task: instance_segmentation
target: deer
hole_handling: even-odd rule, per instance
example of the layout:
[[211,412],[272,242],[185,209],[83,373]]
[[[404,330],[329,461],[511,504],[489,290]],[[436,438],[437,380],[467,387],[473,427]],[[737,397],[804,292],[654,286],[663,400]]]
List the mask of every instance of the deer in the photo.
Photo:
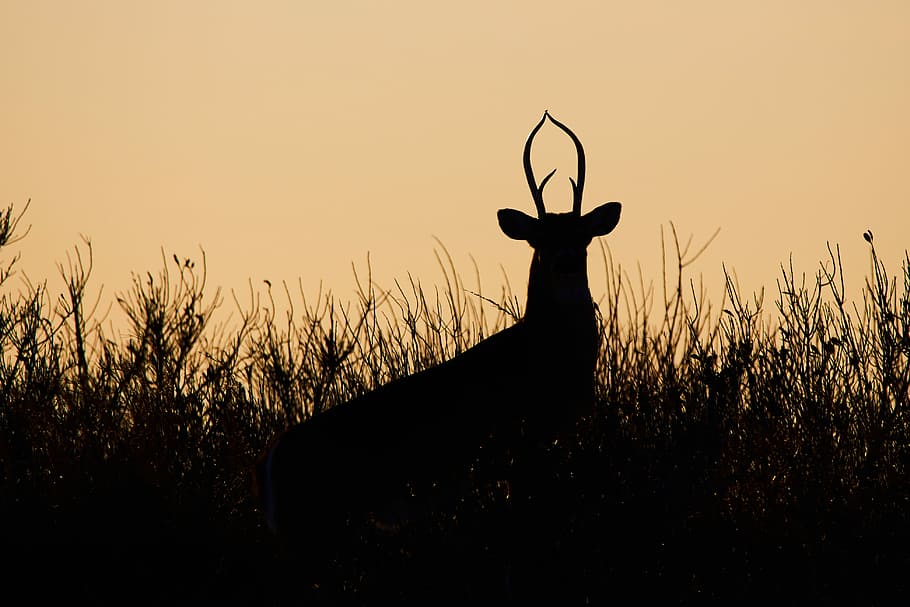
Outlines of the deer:
[[[510,208],[498,210],[498,225],[508,238],[527,242],[533,250],[524,315],[514,325],[490,336],[447,362],[384,385],[364,395],[328,409],[284,431],[260,460],[255,471],[257,490],[268,527],[276,534],[303,542],[332,542],[332,535],[353,516],[362,517],[381,510],[386,503],[421,482],[445,483],[465,471],[480,449],[509,449],[522,440],[545,445],[574,430],[576,423],[592,413],[594,405],[594,376],[600,341],[597,311],[588,285],[587,248],[594,238],[609,234],[618,224],[622,204],[610,201],[583,215],[581,211],[586,168],[583,145],[575,134],[547,111],[529,134],[523,152],[524,171],[538,216],[534,217]],[[554,168],[538,184],[530,161],[534,138],[548,120],[569,137],[577,150],[577,178],[571,178],[572,211],[554,214],[545,209],[544,189],[556,172]]]

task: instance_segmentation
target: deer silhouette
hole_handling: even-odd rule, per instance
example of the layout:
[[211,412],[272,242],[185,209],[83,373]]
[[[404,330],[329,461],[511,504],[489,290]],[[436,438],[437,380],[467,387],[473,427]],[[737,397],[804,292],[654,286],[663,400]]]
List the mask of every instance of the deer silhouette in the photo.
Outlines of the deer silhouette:
[[[533,249],[525,314],[520,321],[450,360],[432,368],[385,385],[365,395],[322,412],[284,432],[257,465],[256,476],[261,503],[270,528],[278,534],[306,541],[330,540],[338,523],[375,512],[418,482],[445,483],[465,472],[480,448],[511,449],[518,440],[546,443],[573,429],[576,422],[593,410],[594,374],[599,345],[598,323],[587,280],[587,247],[593,238],[610,233],[619,221],[621,204],[611,201],[582,216],[581,207],[585,176],[585,157],[581,142],[569,128],[545,112],[524,143],[523,165],[538,217],[511,209],[498,210],[498,222],[503,232],[512,239],[527,241]],[[555,169],[537,184],[530,161],[533,138],[548,120],[572,138],[578,155],[577,180],[570,178],[573,194],[572,212],[551,214],[545,210],[543,192]]]

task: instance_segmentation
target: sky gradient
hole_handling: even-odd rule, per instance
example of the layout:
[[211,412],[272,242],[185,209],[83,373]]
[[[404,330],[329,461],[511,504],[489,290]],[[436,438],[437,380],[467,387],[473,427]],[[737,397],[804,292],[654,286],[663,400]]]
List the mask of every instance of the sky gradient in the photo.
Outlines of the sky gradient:
[[[362,269],[369,251],[375,280],[385,288],[409,273],[428,284],[439,283],[434,236],[445,244],[470,288],[475,258],[487,293],[495,296],[502,282],[500,265],[523,297],[531,250],[499,233],[494,213],[503,206],[534,212],[520,164],[525,137],[546,108],[574,130],[587,148],[586,210],[608,200],[623,201],[623,219],[607,240],[615,260],[634,275],[638,263],[646,280],[660,281],[659,232],[672,221],[682,237],[703,243],[718,227],[721,233],[691,271],[703,275],[718,303],[723,265],[735,271],[745,292],[770,288],[792,252],[795,269],[813,274],[829,243],[840,243],[848,273],[848,298],[855,298],[868,265],[867,228],[892,273],[900,268],[910,220],[910,3],[901,0],[817,1],[462,2],[443,8],[428,2],[157,2],[1,0],[0,13],[0,204],[21,206],[31,197],[29,237],[2,255],[22,253],[21,269],[34,281],[57,288],[57,265],[85,234],[95,245],[95,289],[103,283],[108,296],[129,289],[131,272],[158,271],[162,254],[198,257],[200,245],[207,253],[210,285],[245,291],[247,280],[298,281],[313,295],[321,281],[343,300],[353,296],[352,262]],[[550,210],[567,210],[574,167],[571,144],[551,128],[542,133],[534,157],[538,175],[559,166],[546,197]],[[595,295],[600,287],[598,253],[590,267]]]

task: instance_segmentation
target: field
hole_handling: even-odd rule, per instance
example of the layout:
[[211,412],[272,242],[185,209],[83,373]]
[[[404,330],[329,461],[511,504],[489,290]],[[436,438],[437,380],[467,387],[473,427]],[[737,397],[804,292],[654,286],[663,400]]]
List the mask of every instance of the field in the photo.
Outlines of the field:
[[[126,337],[113,337],[85,295],[91,276],[91,244],[84,243],[61,268],[69,288],[59,295],[38,284],[23,292],[12,287],[15,260],[4,257],[0,285],[0,534],[4,587],[25,589],[34,599],[167,603],[328,604],[522,602],[523,592],[569,604],[601,604],[629,595],[686,604],[781,601],[791,604],[890,604],[907,595],[910,535],[910,256],[890,274],[867,232],[871,270],[860,301],[845,301],[837,246],[808,281],[783,267],[772,304],[740,293],[731,279],[723,302],[711,305],[685,274],[693,255],[670,234],[667,239],[668,262],[662,286],[638,289],[618,270],[608,275],[609,291],[599,303],[603,345],[597,373],[597,409],[571,444],[558,444],[536,455],[543,500],[517,517],[508,492],[508,461],[477,461],[458,490],[414,494],[408,519],[391,529],[352,519],[330,553],[314,554],[276,540],[267,530],[252,489],[252,466],[280,430],[339,403],[449,358],[521,318],[520,298],[506,291],[494,302],[467,291],[443,254],[444,289],[424,289],[417,281],[386,291],[362,277],[359,300],[348,304],[319,293],[313,300],[277,284],[235,306],[236,323],[218,326],[211,321],[225,297],[205,290],[205,260],[166,258],[158,273],[138,274],[115,312],[127,319]],[[18,216],[11,207],[0,218],[0,247],[15,240]]]

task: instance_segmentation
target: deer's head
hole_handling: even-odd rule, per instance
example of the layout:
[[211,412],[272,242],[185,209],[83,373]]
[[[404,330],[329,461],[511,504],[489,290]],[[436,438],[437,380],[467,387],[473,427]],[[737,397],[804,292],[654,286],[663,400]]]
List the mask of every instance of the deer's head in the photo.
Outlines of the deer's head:
[[[527,241],[534,250],[529,282],[527,313],[533,315],[548,310],[556,312],[577,304],[592,305],[587,281],[586,250],[593,238],[611,233],[619,221],[621,206],[620,202],[608,202],[583,215],[581,209],[585,172],[585,157],[581,142],[570,129],[545,112],[541,119],[531,132],[525,145],[523,159],[524,169],[537,211],[536,218],[514,209],[502,209],[498,211],[498,221],[503,232],[512,239]],[[573,192],[573,207],[570,213],[550,213],[546,211],[543,198],[544,188],[557,170],[552,171],[538,184],[534,176],[531,161],[531,149],[534,137],[548,119],[569,136],[575,145],[578,159],[577,180],[570,178]]]

